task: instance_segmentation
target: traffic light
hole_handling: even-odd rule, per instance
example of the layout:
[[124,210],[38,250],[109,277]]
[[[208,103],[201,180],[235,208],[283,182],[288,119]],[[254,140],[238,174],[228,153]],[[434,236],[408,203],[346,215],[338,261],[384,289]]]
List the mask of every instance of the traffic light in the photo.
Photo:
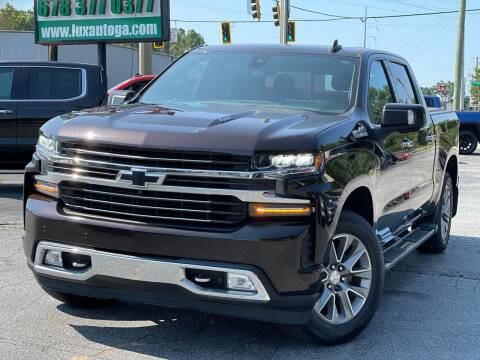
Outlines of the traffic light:
[[230,44],[231,42],[231,24],[228,22],[224,22],[221,24],[222,32],[222,40],[223,44]]
[[161,49],[165,48],[165,42],[154,42],[153,44],[153,48],[156,49]]
[[253,18],[258,20],[259,22],[261,19],[260,0],[251,0],[251,8],[252,16]]
[[293,21],[289,21],[288,24],[287,37],[287,41],[290,42],[295,42],[296,40],[296,35],[295,22]]
[[276,1],[276,5],[272,7],[274,23],[275,26],[280,26],[280,16],[281,18],[280,12],[281,10],[279,1]]

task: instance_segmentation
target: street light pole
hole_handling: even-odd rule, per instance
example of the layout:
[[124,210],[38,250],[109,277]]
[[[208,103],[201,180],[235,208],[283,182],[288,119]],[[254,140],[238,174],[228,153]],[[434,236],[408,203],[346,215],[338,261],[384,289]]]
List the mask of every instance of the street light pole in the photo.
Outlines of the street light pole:
[[455,79],[454,82],[454,90],[453,109],[457,111],[463,110],[464,106],[464,99],[462,96],[464,92],[462,89],[464,88],[464,47],[465,25],[466,4],[466,0],[460,0],[460,6],[458,24],[457,44],[456,53]]
[[290,8],[290,1],[288,0],[281,0],[280,29],[280,43],[283,44],[287,44],[288,42],[288,27]]
[[152,63],[152,44],[150,43],[139,43],[139,74],[144,75],[148,75],[153,74]]

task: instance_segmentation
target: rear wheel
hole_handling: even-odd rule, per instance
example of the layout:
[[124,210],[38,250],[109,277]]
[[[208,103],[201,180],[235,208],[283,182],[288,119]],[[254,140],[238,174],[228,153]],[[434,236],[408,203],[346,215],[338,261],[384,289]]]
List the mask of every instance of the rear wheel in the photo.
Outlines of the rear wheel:
[[442,194],[435,213],[435,224],[437,229],[435,234],[428,240],[419,247],[419,251],[427,253],[439,253],[445,250],[448,245],[450,234],[451,224],[453,212],[453,183],[450,174],[446,173],[442,190]]
[[462,130],[460,133],[460,153],[466,155],[471,154],[476,150],[478,143],[478,139],[476,135],[471,131],[467,130]]
[[96,308],[108,306],[114,304],[116,301],[112,299],[101,299],[82,296],[73,294],[69,294],[61,292],[50,290],[45,289],[46,293],[47,293],[52,297],[61,302],[73,307],[78,308],[82,308],[86,309],[91,308]]
[[336,344],[348,341],[360,333],[368,324],[372,318],[378,305],[383,287],[384,273],[383,255],[381,247],[369,223],[357,214],[346,212],[340,218],[336,233],[331,241],[328,259],[325,263],[319,297],[312,310],[312,316],[306,330],[320,342],[324,344]]

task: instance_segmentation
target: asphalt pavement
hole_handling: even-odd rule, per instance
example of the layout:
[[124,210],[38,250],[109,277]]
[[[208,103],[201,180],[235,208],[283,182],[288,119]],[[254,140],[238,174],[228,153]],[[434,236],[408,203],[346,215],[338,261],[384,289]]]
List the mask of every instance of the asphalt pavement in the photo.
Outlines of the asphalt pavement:
[[461,179],[459,212],[453,223],[451,242],[446,252],[439,255],[413,254],[402,264],[386,275],[385,289],[379,310],[369,327],[357,338],[348,344],[332,347],[323,347],[292,336],[281,327],[267,323],[209,315],[178,309],[170,309],[122,302],[107,308],[92,310],[77,310],[64,305],[46,295],[38,286],[26,265],[22,248],[21,175],[0,175],[0,359],[67,359],[71,360],[108,359],[149,359],[153,358],[178,359],[353,359],[480,359],[480,222],[477,215],[480,207],[480,152],[470,156],[461,156],[460,173]]

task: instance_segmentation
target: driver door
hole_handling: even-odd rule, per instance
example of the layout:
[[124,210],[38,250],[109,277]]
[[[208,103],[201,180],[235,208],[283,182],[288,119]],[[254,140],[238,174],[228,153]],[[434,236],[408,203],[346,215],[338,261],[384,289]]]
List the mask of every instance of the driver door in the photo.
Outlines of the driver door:
[[406,220],[414,211],[410,201],[412,184],[411,180],[413,169],[413,134],[382,128],[381,124],[384,104],[397,102],[396,96],[385,60],[381,58],[375,58],[370,65],[367,105],[369,119],[373,126],[376,138],[380,163],[376,186],[377,190],[376,211],[378,215],[377,232],[393,231],[406,222]]

